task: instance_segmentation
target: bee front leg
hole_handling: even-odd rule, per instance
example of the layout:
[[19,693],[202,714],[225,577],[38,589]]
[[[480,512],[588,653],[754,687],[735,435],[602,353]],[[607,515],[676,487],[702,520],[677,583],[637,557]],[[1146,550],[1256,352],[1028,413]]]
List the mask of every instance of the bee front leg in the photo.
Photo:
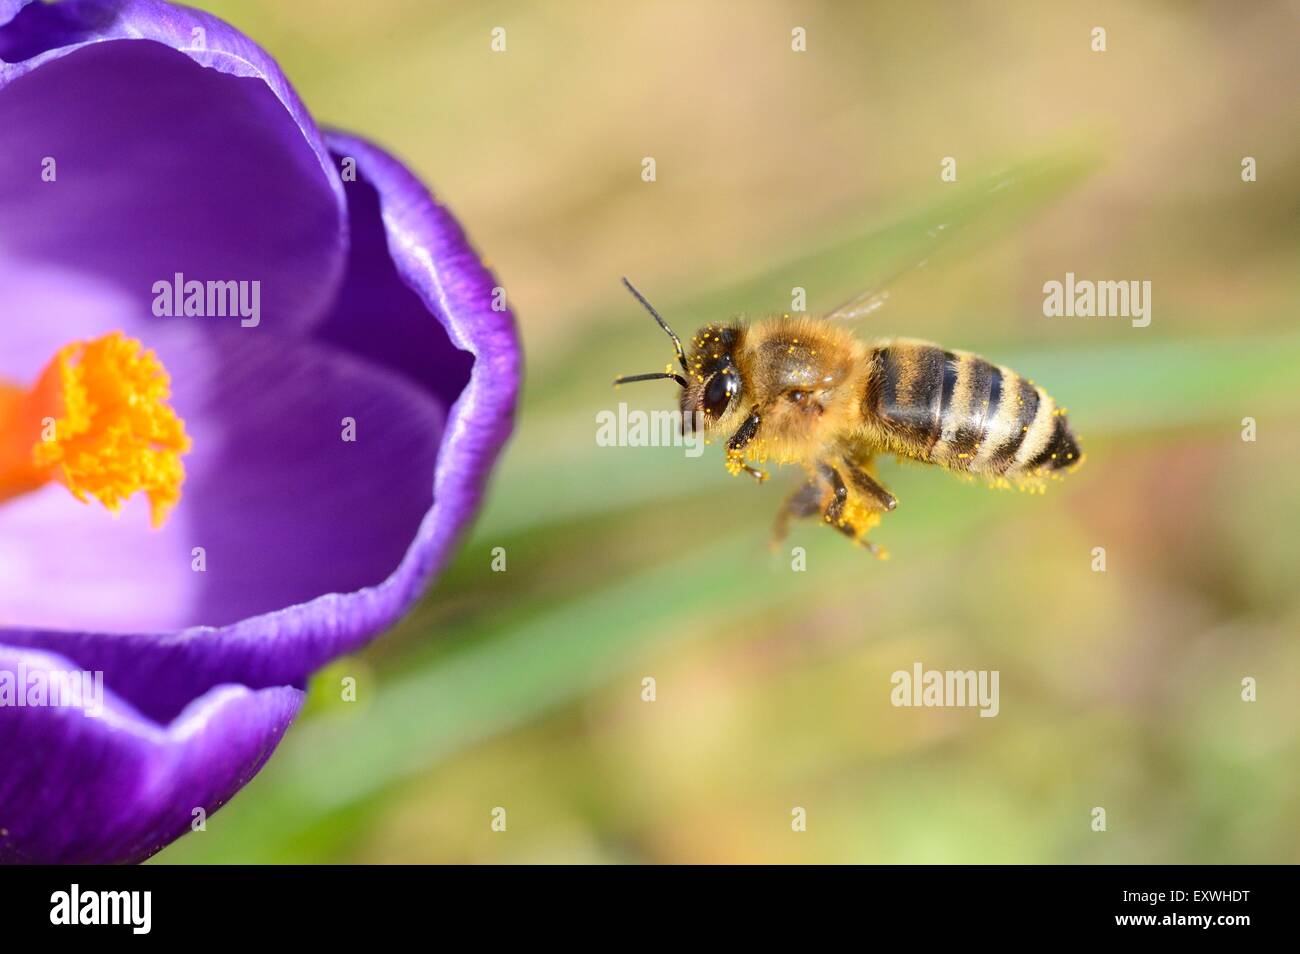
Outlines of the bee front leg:
[[735,473],[744,471],[761,483],[767,479],[767,473],[748,464],[744,459],[743,451],[757,433],[762,418],[755,409],[743,422],[727,443],[727,459],[728,469]]

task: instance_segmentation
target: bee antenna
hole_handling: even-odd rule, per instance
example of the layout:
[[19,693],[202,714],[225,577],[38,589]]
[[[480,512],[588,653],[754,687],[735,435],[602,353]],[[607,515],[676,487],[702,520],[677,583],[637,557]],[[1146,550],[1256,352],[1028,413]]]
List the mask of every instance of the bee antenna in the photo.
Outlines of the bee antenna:
[[[652,316],[673,341],[679,363],[683,370],[689,373],[689,369],[686,357],[681,341],[678,336],[648,301],[632,284],[627,278],[623,277],[622,282],[632,294]],[[684,388],[686,383],[678,379]]]
[[652,373],[624,376],[615,379],[614,384],[615,386],[627,383],[642,381],[666,379],[671,379],[675,381],[683,388],[687,388],[687,382],[685,378],[679,374],[667,372]]

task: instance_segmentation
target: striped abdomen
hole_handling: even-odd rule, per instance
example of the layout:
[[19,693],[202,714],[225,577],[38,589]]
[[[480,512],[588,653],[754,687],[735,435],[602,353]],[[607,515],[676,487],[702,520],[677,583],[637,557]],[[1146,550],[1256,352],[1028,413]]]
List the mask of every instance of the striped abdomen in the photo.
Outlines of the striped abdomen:
[[864,420],[885,436],[892,449],[912,458],[984,476],[1021,476],[1065,468],[1079,462],[1080,450],[1065,417],[1045,391],[1013,372],[967,352],[947,351],[925,342],[894,340],[874,348],[868,356],[871,363],[863,406]]

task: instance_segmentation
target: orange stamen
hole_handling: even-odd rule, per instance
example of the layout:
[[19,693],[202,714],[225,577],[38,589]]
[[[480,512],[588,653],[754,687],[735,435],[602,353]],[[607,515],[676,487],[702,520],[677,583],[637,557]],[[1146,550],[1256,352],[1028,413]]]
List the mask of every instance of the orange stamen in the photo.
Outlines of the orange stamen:
[[154,352],[118,331],[96,339],[70,343],[59,350],[29,390],[0,382],[0,500],[36,489],[51,481],[62,483],[79,502],[97,499],[115,515],[125,500],[142,490],[150,500],[152,525],[160,528],[179,499],[185,471],[180,459],[192,447],[181,420],[170,405],[170,377]]

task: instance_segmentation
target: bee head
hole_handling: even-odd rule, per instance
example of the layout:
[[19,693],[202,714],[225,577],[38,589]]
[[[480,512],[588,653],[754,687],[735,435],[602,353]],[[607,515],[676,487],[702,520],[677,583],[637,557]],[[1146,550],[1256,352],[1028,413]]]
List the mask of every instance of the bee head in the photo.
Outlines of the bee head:
[[648,301],[625,277],[624,285],[651,315],[673,342],[677,360],[685,375],[670,371],[623,376],[616,379],[615,385],[639,381],[669,379],[675,381],[681,388],[680,398],[684,430],[692,430],[697,422],[706,430],[716,424],[736,403],[743,390],[743,383],[733,356],[742,330],[737,326],[708,325],[695,335],[689,358],[678,336]]
[[735,357],[742,330],[739,326],[711,324],[698,331],[692,341],[692,349],[688,355],[687,383],[681,394],[681,407],[684,422],[699,422],[707,432],[739,404],[744,388],[744,381]]

